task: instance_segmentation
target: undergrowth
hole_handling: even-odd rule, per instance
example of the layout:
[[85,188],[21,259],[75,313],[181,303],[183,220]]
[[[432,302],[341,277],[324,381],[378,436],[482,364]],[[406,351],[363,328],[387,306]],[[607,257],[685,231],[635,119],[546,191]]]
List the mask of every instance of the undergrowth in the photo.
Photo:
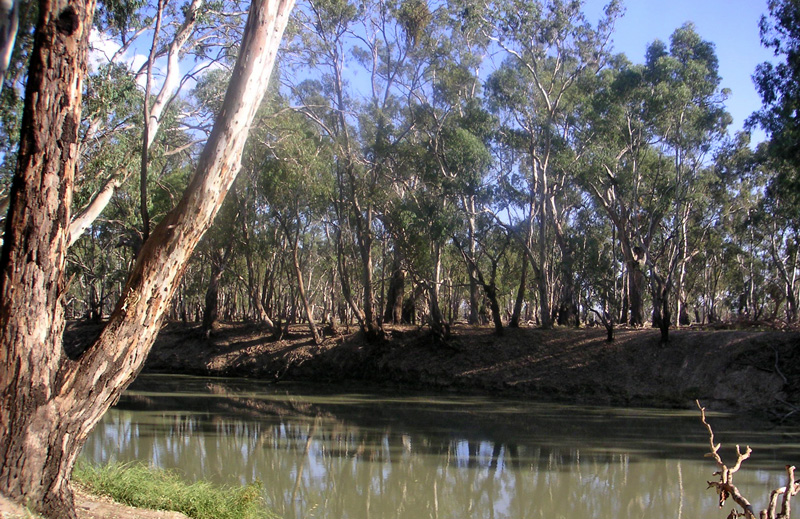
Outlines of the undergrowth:
[[277,517],[266,509],[260,483],[254,483],[241,487],[226,487],[216,486],[206,481],[187,483],[175,472],[147,466],[140,463],[112,463],[101,467],[87,463],[80,463],[73,472],[73,479],[91,493],[108,496],[116,501],[133,507],[180,512],[194,519],[271,519]]

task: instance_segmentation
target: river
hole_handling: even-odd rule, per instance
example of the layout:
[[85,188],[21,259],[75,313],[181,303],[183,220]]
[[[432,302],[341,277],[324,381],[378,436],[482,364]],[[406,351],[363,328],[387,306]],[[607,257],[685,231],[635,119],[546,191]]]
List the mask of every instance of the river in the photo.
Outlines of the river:
[[[255,381],[159,375],[140,376],[91,434],[81,456],[95,463],[136,460],[177,471],[190,480],[201,478],[232,486],[261,480],[267,504],[282,517],[339,519],[596,518],[725,518],[733,503],[719,511],[714,491],[705,489],[717,466],[703,455],[709,450],[708,437],[696,410],[679,411],[555,405],[512,399],[304,385],[269,385]],[[721,414],[708,413],[725,461],[734,464],[736,443],[751,445],[754,452],[735,478],[740,489],[760,510],[771,489],[785,484],[784,464],[800,462],[800,436],[797,431],[774,429]]]

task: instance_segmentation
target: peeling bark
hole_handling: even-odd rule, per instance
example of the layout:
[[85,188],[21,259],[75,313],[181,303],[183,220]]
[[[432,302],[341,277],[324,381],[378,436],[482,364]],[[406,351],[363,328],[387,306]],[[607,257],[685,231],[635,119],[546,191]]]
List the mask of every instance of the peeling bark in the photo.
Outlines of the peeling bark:
[[92,428],[142,368],[190,256],[204,232],[208,229],[239,169],[241,155],[250,124],[263,96],[293,0],[265,0],[252,3],[240,52],[223,106],[192,180],[179,203],[154,230],[140,252],[122,296],[108,322],[96,341],[77,358],[68,358],[62,349],[64,274],[77,148],[82,82],[86,67],[86,52],[95,0],[68,3],[43,0],[31,59],[18,161],[0,266],[0,400],[0,493],[18,501],[28,501],[49,518],[75,518],[69,478],[78,454]]

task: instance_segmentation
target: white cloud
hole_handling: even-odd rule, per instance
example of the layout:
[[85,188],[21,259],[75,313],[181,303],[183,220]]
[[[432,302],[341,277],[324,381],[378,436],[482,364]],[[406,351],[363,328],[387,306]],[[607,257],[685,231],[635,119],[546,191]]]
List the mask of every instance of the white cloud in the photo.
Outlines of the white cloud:
[[89,45],[89,64],[93,69],[109,62],[120,48],[120,45],[105,33],[93,28],[90,34]]

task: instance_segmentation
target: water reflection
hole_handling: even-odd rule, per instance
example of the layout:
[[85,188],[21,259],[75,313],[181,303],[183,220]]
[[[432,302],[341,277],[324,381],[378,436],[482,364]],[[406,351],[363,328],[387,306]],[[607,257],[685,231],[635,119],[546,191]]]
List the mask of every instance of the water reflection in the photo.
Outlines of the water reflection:
[[[702,517],[725,517],[730,510],[717,511],[714,498],[705,488],[714,466],[702,457],[708,444],[696,413],[554,406],[481,398],[346,392],[334,394],[319,390],[265,386],[254,382],[178,377],[150,376],[141,378],[102,421],[86,445],[84,456],[96,462],[139,460],[180,471],[190,478],[204,478],[231,485],[262,480],[268,504],[286,518],[491,518]],[[717,439],[732,448],[735,441],[754,443],[754,457],[736,480],[743,492],[761,505],[769,489],[783,484],[781,466],[798,458],[797,440],[774,432],[755,434],[738,423],[713,415],[711,421],[719,433]]]

